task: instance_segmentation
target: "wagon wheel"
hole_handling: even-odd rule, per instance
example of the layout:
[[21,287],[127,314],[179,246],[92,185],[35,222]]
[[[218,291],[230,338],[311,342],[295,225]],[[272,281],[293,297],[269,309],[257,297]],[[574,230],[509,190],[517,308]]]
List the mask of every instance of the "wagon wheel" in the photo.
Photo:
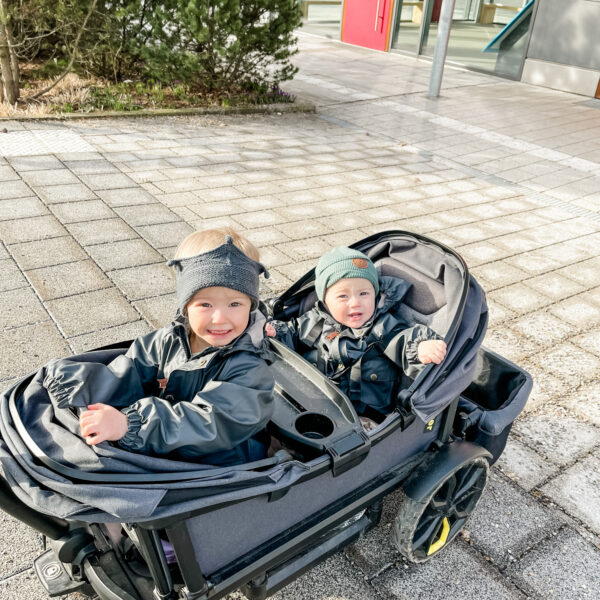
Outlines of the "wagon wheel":
[[464,525],[475,508],[483,492],[488,477],[489,463],[484,457],[477,457],[459,465],[449,472],[427,496],[421,499],[405,498],[394,521],[393,532],[393,540],[399,551],[411,562],[420,563],[427,560],[454,539]]

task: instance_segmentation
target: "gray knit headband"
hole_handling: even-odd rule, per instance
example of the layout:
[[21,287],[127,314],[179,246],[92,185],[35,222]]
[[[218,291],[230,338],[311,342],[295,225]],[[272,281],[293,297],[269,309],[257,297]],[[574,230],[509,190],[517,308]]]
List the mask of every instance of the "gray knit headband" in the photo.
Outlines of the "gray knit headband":
[[258,306],[259,298],[259,277],[262,272],[267,280],[270,276],[264,265],[251,259],[234,245],[232,237],[228,235],[225,239],[225,243],[209,251],[185,258],[168,260],[167,266],[172,266],[176,269],[177,285],[177,298],[179,311],[183,313],[187,304],[198,290],[209,287],[226,287],[244,293],[252,299],[252,310]]

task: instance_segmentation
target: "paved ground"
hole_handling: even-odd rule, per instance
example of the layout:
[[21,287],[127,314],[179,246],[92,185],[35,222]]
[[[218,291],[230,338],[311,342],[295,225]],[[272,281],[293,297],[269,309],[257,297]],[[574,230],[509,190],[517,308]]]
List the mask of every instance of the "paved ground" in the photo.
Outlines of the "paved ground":
[[[204,118],[173,118],[56,123],[44,122],[4,122],[7,132],[0,134],[0,308],[0,382],[3,386],[51,358],[132,337],[168,322],[173,311],[172,278],[164,262],[179,241],[195,228],[227,223],[244,231],[260,248],[273,275],[266,293],[282,291],[328,249],[392,227],[430,235],[458,249],[488,293],[491,322],[486,344],[529,370],[535,378],[534,391],[465,536],[424,566],[407,566],[390,543],[388,533],[397,497],[389,499],[382,525],[342,555],[337,555],[278,594],[277,598],[306,600],[393,598],[408,600],[597,598],[600,587],[600,261],[600,101],[447,68],[440,100],[426,99],[429,65],[412,59],[351,48],[303,35],[299,75],[285,88],[317,103],[318,114]],[[0,598],[17,600],[45,598],[30,567],[41,546],[40,537],[12,519],[0,516]]]

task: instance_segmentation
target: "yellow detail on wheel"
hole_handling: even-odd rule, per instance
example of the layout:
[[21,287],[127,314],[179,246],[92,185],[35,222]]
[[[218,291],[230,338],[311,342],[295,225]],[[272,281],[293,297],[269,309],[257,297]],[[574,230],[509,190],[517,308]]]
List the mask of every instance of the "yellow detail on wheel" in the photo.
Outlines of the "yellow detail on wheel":
[[444,546],[447,540],[450,530],[450,525],[447,518],[445,516],[442,522],[442,530],[439,538],[436,542],[432,543],[427,553],[428,556],[434,553],[440,549]]

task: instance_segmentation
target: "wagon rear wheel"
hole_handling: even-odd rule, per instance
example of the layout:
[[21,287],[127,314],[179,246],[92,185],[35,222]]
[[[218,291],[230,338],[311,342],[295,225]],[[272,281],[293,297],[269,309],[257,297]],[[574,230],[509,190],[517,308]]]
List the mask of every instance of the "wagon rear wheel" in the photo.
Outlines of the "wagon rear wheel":
[[[418,563],[426,561],[452,541],[467,521],[480,499],[487,481],[489,468],[488,460],[483,457],[475,457],[453,468],[439,483],[435,488],[424,497],[415,499],[406,496],[394,521],[393,540],[398,549],[408,560]],[[412,476],[419,477],[423,473],[416,472]]]

